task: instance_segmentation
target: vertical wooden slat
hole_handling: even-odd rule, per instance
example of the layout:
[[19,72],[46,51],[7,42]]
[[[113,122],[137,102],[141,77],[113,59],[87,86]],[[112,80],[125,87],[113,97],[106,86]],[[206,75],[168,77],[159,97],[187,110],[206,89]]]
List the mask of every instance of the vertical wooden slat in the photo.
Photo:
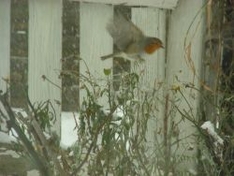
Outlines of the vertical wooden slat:
[[[199,92],[194,89],[188,88],[188,86],[193,86],[199,89],[200,85],[200,67],[202,60],[204,25],[204,21],[205,17],[204,12],[202,8],[205,1],[201,0],[194,1],[180,0],[178,7],[171,13],[169,21],[168,33],[167,58],[167,74],[168,88],[170,96],[169,98],[170,102],[173,102],[173,106],[179,108],[182,112],[186,112],[191,115],[190,118],[194,118],[196,121],[199,99]],[[181,115],[175,108],[174,111],[173,120],[176,124],[180,120],[179,127],[179,138],[184,139],[180,143],[182,147],[180,148],[184,155],[193,155],[195,158],[195,154],[196,142],[194,141],[193,134],[196,132],[194,126],[191,122],[187,120],[181,121]],[[193,151],[188,151],[189,144],[194,147]],[[185,170],[191,169],[192,165],[186,165]],[[170,94],[173,88],[175,89],[174,94]]]
[[[164,10],[160,10],[156,8],[132,8],[132,20],[145,34],[145,35],[159,38],[163,41],[164,45],[166,41],[165,34],[166,29],[165,26],[166,23],[165,12]],[[156,82],[161,82],[164,80],[165,66],[165,49],[161,49],[151,55],[144,55],[143,57],[146,61],[139,64],[133,63],[132,64],[132,71],[136,71],[140,73],[142,86],[145,86],[146,88],[150,88],[154,87]]]
[[0,91],[1,89],[4,93],[6,91],[7,87],[7,85],[5,81],[4,80],[10,79],[10,7],[11,1],[7,0],[1,0],[0,3],[0,40],[1,38],[0,47]]
[[[154,143],[156,139],[155,136],[157,128],[160,122],[158,120],[162,118],[164,111],[164,106],[161,102],[164,98],[164,94],[162,86],[165,78],[165,49],[161,49],[150,55],[144,55],[143,57],[146,61],[139,64],[132,63],[132,71],[138,73],[140,80],[141,90],[150,93],[152,96],[152,92],[156,90],[156,96],[159,100],[156,106],[158,109],[158,111],[155,111],[154,117],[158,119],[153,118],[149,119],[147,127],[147,144],[150,149],[149,152],[150,154],[154,148]],[[160,10],[156,8],[132,8],[132,21],[141,29],[142,29],[145,35],[160,38],[166,46],[166,10]]]
[[[112,53],[113,48],[113,44],[112,39],[108,33],[106,29],[106,25],[113,16],[113,7],[101,4],[97,4],[81,3],[80,6],[80,57],[83,59],[80,63],[80,68],[81,80],[80,84],[84,84],[89,85],[88,81],[85,81],[83,75],[88,78],[92,79],[100,85],[102,85],[102,78],[105,78],[104,71],[103,73],[104,68],[110,68],[112,65],[112,58],[103,62],[100,58],[101,56]],[[83,99],[86,95],[86,92],[81,90],[80,95],[80,103]],[[107,105],[107,100],[108,99],[104,98],[99,101],[103,105]]]
[[[61,89],[58,87],[61,87],[61,79],[59,79],[60,69],[61,71],[62,35],[62,0],[30,0],[29,3],[29,59],[28,84],[29,98],[33,103],[38,102],[43,102],[47,100],[51,100],[54,109],[56,113],[57,120],[53,128],[60,136],[60,122],[61,106],[55,102],[57,101],[61,102]],[[57,85],[58,86],[53,85],[48,81],[43,80],[43,75]]]

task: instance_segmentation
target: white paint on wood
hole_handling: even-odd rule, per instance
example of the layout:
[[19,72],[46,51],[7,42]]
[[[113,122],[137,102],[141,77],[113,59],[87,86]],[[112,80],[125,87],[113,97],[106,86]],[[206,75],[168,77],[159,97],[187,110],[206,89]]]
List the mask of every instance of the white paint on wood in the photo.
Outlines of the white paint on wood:
[[[132,8],[132,19],[133,23],[137,25],[144,33],[145,35],[160,38],[164,44],[165,46],[166,42],[166,19],[165,12],[166,11],[155,8]],[[165,66],[165,49],[160,49],[150,55],[146,54],[142,57],[145,59],[145,62],[139,63],[132,63],[132,71],[137,71],[141,77],[140,76],[142,87],[143,85],[146,89],[150,89],[152,88],[156,85],[164,80]]]
[[[154,114],[148,121],[146,138],[147,140],[147,147],[149,147],[148,154],[151,155],[155,150],[155,146],[156,138],[155,134],[157,134],[156,130],[160,129],[161,124],[164,112],[164,104],[162,103],[164,100],[164,94],[163,83],[165,79],[165,55],[166,49],[160,49],[151,55],[144,55],[143,57],[146,61],[139,64],[132,63],[132,71],[137,72],[140,77],[140,89],[147,94],[152,95],[153,91],[155,91],[155,99],[157,96],[157,100],[155,106],[150,113]],[[143,31],[145,35],[160,38],[166,47],[166,10],[161,10],[157,8],[132,8],[132,19],[133,23],[137,25]]]
[[[177,9],[173,11],[170,17],[168,37],[168,49],[167,77],[169,86],[172,85],[192,84],[199,89],[200,81],[200,67],[203,55],[202,54],[203,43],[204,27],[204,20],[205,16],[202,9],[196,18],[195,17],[200,9],[202,8],[204,1],[200,0],[191,2],[185,0],[181,0]],[[194,91],[189,89],[182,89],[187,93],[187,97],[191,102],[196,111],[197,96],[194,97],[196,98],[194,101],[193,95],[198,94]]]
[[96,3],[100,3],[116,5],[122,4],[128,6],[144,6],[155,7],[159,8],[172,9],[176,7],[178,0],[72,0],[72,1],[89,2]]
[[[28,68],[29,66],[28,77],[28,84],[29,98],[33,103],[38,102],[43,102],[49,100],[51,101],[55,111],[57,120],[52,130],[56,130],[57,134],[60,135],[60,118],[61,106],[56,103],[56,101],[61,102],[61,89],[57,87],[61,87],[61,79],[59,79],[60,69],[61,71],[62,35],[62,0],[30,0],[29,3],[29,61]],[[42,78],[43,74],[57,86],[56,86],[47,81]]]
[[0,3],[0,40],[1,38],[0,47],[0,91],[1,89],[4,93],[7,89],[7,83],[3,80],[9,80],[10,78],[10,6],[11,2],[8,0],[1,0]]
[[[205,17],[204,12],[202,9],[205,1],[203,0],[190,1],[184,0],[180,0],[178,6],[170,16],[168,31],[167,60],[168,60],[167,67],[167,72],[168,90],[174,87],[175,88],[179,88],[184,96],[178,93],[178,89],[176,94],[170,94],[170,101],[175,103],[182,112],[188,112],[188,114],[193,114],[192,118],[197,118],[197,112],[199,100],[199,93],[195,89],[185,88],[186,84],[190,85],[194,85],[198,90],[200,86],[200,67],[202,60],[203,55],[202,53],[203,49],[204,21]],[[191,123],[187,120],[180,122],[179,129],[180,139],[190,135],[195,134],[195,129]],[[197,143],[192,136],[191,136],[181,141],[180,145],[183,146],[190,144],[193,146]],[[181,116],[177,110],[174,116],[176,122],[181,120]],[[194,152],[189,151],[185,149],[189,154],[194,154]],[[185,169],[190,169],[187,164]],[[186,103],[189,102],[189,105]]]
[[[100,57],[112,53],[113,51],[113,43],[112,39],[106,30],[106,26],[108,22],[113,16],[113,7],[101,4],[93,4],[81,3],[80,6],[80,56],[82,59],[80,63],[81,85],[84,84],[90,88],[89,83],[83,76],[87,77],[87,78],[92,80],[100,85],[107,83],[102,79],[106,79],[103,70],[106,68],[112,68],[112,59],[107,59],[109,60],[102,61]],[[83,99],[86,95],[86,92],[82,89],[80,92],[80,103]],[[100,99],[100,103],[107,106],[107,99]]]

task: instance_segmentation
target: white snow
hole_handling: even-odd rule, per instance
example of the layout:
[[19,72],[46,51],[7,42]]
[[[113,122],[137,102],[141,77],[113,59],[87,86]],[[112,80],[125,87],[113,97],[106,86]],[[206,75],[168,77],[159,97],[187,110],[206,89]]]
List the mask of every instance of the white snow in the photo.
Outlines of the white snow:
[[[80,124],[79,123],[78,119],[79,115],[78,113],[70,112],[62,112],[61,121],[61,139],[60,146],[65,149],[72,146],[77,140],[78,138],[76,125]],[[16,141],[16,138],[13,136],[17,136],[17,134],[12,134],[8,135],[7,133],[1,132],[0,133],[0,142],[9,143],[12,141]],[[116,110],[113,114],[113,119],[115,119],[116,117],[116,123],[121,120],[117,120],[117,119],[121,118],[120,119],[124,116],[123,112],[122,107],[120,107],[116,109]],[[23,111],[19,110],[17,110],[18,114],[20,112],[23,116],[27,116]],[[11,133],[14,133],[13,129],[12,131],[11,129]]]
[[0,132],[0,142],[2,143],[6,143],[10,144],[12,142],[16,142],[16,138],[12,136],[11,136],[4,132]]
[[[77,140],[77,134],[76,123],[74,118],[76,118],[78,124],[78,113],[68,112],[62,112],[61,121],[61,144],[60,142],[61,147],[66,148],[72,146]],[[1,132],[0,130],[0,142],[3,143],[11,143],[12,141],[16,142],[16,138],[13,136],[17,136],[17,134],[15,134],[14,130],[11,130],[9,134],[5,132]],[[17,110],[18,114],[20,112],[22,115],[27,116],[22,110]]]
[[0,152],[0,155],[9,155],[13,158],[20,158],[20,155],[14,151],[13,150],[9,150],[5,148],[0,148],[4,151]]
[[224,142],[222,138],[215,132],[214,125],[211,123],[213,122],[207,121],[205,122],[201,125],[202,130],[203,129],[206,130],[209,135],[214,139],[216,143],[215,144],[217,143],[221,145],[223,145],[223,141]]
[[27,176],[40,176],[40,175],[39,171],[35,170],[29,170],[31,171],[27,171]]
[[17,114],[21,114],[21,116],[25,118],[29,116],[28,115],[25,110],[24,110],[21,108],[13,108],[13,111]]
[[[120,125],[121,124],[121,120],[124,116],[123,108],[124,107],[120,106],[118,107],[117,107],[115,111],[114,111],[112,115],[112,119],[115,124]],[[108,115],[110,112],[110,110],[104,110],[105,115]]]
[[77,124],[78,122],[78,113],[68,112],[62,112],[61,121],[61,139],[60,146],[64,148],[66,148],[72,146],[77,140],[78,139],[77,132],[76,124],[75,119],[77,120]]

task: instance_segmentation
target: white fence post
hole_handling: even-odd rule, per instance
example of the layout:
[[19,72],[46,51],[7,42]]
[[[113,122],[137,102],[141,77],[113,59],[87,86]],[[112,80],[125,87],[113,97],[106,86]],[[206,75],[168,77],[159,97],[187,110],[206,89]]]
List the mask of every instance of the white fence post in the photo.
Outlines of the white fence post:
[[[140,80],[141,90],[152,93],[156,89],[156,95],[159,100],[156,106],[158,109],[158,111],[155,111],[154,118],[150,118],[148,121],[147,130],[147,146],[151,150],[149,150],[148,154],[152,154],[155,149],[156,135],[156,130],[160,128],[162,121],[164,110],[164,104],[160,101],[164,101],[164,92],[163,87],[165,79],[165,49],[160,49],[151,55],[145,55],[144,58],[146,61],[142,63],[135,65],[137,64],[132,63],[132,71],[136,72],[140,75]],[[160,38],[166,47],[166,10],[161,10],[157,8],[132,8],[132,21],[141,29],[142,29],[145,35]]]
[[10,80],[10,9],[11,1],[7,0],[1,0],[0,3],[0,40],[1,38],[0,47],[0,91],[1,89],[4,93],[7,89],[7,83],[3,80]]
[[[188,112],[188,114],[193,114],[193,118],[197,119],[197,112],[199,105],[199,93],[196,89],[186,88],[186,85],[193,86],[198,89],[200,88],[200,72],[202,57],[203,57],[202,50],[203,46],[204,24],[205,15],[204,14],[203,6],[205,2],[201,0],[194,1],[180,0],[178,6],[170,15],[168,31],[167,61],[167,73],[168,89],[173,88],[182,91],[183,96],[179,93],[173,94],[175,95],[170,94],[170,102],[174,102],[174,104],[183,112]],[[184,139],[180,142],[180,146],[183,146],[180,151],[189,156],[196,156],[196,142],[192,136],[196,131],[193,124],[187,120],[183,120],[179,125],[178,130],[179,128],[180,139]],[[181,120],[181,115],[177,110],[174,118],[175,123]],[[195,168],[187,163],[184,169],[187,170],[193,168]],[[188,149],[194,146],[194,150],[192,151]]]
[[[106,29],[107,22],[113,17],[113,7],[108,5],[88,3],[81,3],[80,6],[80,56],[83,60],[80,63],[80,68],[81,80],[80,84],[86,84],[82,76],[84,75],[89,77],[87,73],[90,73],[91,77],[100,85],[102,84],[102,78],[105,78],[103,70],[112,66],[112,58],[103,62],[100,58],[101,56],[112,53],[113,49],[113,42]],[[80,103],[86,95],[85,91],[81,89],[80,94]],[[107,98],[102,98],[99,103],[103,105],[107,105]],[[88,81],[87,84],[88,86]]]
[[[59,79],[60,69],[61,71],[62,45],[62,0],[30,0],[29,3],[29,55],[28,86],[29,98],[33,103],[38,102],[42,102],[50,100],[52,104],[56,114],[57,119],[53,127],[53,128],[57,133],[60,137],[61,122],[60,118],[61,112],[61,106],[57,102],[61,102],[61,79]],[[43,75],[51,81],[43,79]]]
[[[132,8],[132,21],[143,31],[145,35],[160,38],[164,44],[165,46],[166,42],[166,15],[165,10],[161,10],[157,8],[152,8],[148,7],[150,8]],[[149,88],[153,88],[157,82],[161,82],[164,80],[165,66],[165,49],[160,49],[151,55],[145,55],[144,58],[146,61],[142,63],[138,64],[132,64],[132,70],[140,73],[142,86],[143,85]]]

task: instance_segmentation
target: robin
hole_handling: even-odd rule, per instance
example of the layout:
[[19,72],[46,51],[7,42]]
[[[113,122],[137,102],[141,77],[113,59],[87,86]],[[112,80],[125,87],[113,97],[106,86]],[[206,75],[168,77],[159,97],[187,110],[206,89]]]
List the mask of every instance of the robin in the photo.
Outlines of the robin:
[[121,13],[117,13],[116,17],[111,21],[107,24],[107,30],[113,39],[114,44],[116,45],[119,50],[119,52],[100,57],[103,60],[114,57],[122,56],[123,54],[128,57],[136,59],[142,59],[141,57],[144,53],[148,54],[152,54],[153,53],[157,50],[161,48],[164,48],[161,40],[155,37],[153,37],[145,36],[143,32],[135,25],[134,26],[133,22],[124,17]]

